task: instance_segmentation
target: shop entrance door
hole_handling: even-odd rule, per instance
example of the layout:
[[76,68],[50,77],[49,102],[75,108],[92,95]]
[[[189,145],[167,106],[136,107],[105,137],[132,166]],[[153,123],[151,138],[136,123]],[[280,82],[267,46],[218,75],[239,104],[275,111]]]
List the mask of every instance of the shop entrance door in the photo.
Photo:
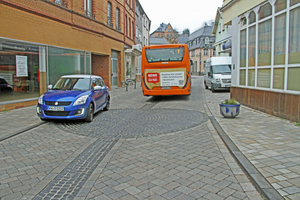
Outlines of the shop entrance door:
[[111,78],[112,82],[112,86],[118,86],[118,59],[116,58],[111,58],[111,69],[112,75],[111,73],[112,80]]

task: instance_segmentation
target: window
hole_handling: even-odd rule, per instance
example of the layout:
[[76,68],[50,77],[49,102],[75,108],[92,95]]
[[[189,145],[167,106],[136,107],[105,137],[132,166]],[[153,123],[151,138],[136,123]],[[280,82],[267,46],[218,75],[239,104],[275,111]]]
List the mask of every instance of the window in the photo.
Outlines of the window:
[[272,6],[268,3],[264,5],[260,8],[259,13],[259,20],[260,20],[267,17],[272,15]]
[[300,78],[299,80],[300,74],[300,67],[292,67],[288,69],[288,82],[287,89],[290,90],[300,91],[300,86],[299,88],[300,82]]
[[204,55],[207,56],[208,56],[208,49],[204,49]]
[[256,20],[256,14],[252,11],[249,16],[249,24],[251,24],[255,22]]
[[285,13],[275,17],[275,29],[274,52],[274,65],[281,65],[285,64],[285,53],[286,47],[285,49],[286,43],[286,15]]
[[276,89],[284,89],[284,85],[285,69],[283,68],[276,68],[274,69],[273,82],[273,88]]
[[300,7],[297,8],[290,11],[290,25],[289,30],[290,28],[289,39],[289,64],[293,64],[300,63],[300,33],[299,35],[300,29]]
[[92,10],[92,0],[84,0],[84,9],[85,15],[90,16],[88,17],[92,17],[92,13],[93,15]]
[[291,0],[291,4],[290,2],[291,6],[292,6],[298,3],[300,3],[300,0]]
[[125,16],[125,35],[128,35],[128,27],[127,20],[127,16]]
[[255,69],[249,69],[248,72],[248,86],[255,86]]
[[282,10],[286,9],[287,4],[285,3],[287,3],[286,0],[277,0],[276,4],[275,5],[275,11],[276,13]]
[[256,27],[255,25],[249,28],[249,36],[248,40],[249,38],[248,47],[248,66],[255,66],[256,56]]
[[257,87],[261,87],[270,88],[271,69],[258,69],[257,76]]
[[246,83],[246,70],[245,69],[241,69],[240,71],[240,75],[239,84],[241,85],[245,85]]
[[205,40],[205,44],[209,44],[209,37],[206,37]]
[[269,19],[259,24],[258,31],[258,66],[262,66],[271,65],[271,54],[272,36],[272,19]]
[[131,20],[129,18],[129,36],[131,39]]
[[111,19],[112,9],[112,5],[109,1],[108,4],[108,13],[107,18],[108,16],[107,20],[109,20],[107,22],[108,26],[112,26]]
[[116,8],[116,29],[119,30],[120,30],[120,22],[119,24],[120,20],[120,12],[119,8]]
[[246,67],[246,45],[247,41],[246,38],[247,40],[246,35],[246,30],[242,30],[240,33],[240,67]]
[[62,5],[62,0],[54,0],[54,4],[55,3]]

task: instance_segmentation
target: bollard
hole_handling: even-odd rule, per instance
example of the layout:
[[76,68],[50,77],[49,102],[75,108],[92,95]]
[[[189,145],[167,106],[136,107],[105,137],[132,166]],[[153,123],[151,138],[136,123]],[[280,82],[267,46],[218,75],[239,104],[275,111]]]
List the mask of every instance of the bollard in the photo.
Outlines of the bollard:
[[127,81],[125,82],[126,86],[126,93],[128,90],[128,82]]
[[136,88],[136,79],[134,79],[134,85],[135,83],[134,88],[135,90]]

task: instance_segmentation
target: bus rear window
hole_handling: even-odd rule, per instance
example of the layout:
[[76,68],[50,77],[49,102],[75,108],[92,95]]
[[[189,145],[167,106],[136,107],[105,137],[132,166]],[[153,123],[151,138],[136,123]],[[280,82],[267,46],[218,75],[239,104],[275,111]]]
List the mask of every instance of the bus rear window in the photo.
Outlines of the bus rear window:
[[181,61],[183,60],[184,52],[184,48],[182,47],[178,47],[180,48],[169,48],[151,49],[146,49],[145,52],[146,58],[149,64],[150,63],[155,62],[174,61]]

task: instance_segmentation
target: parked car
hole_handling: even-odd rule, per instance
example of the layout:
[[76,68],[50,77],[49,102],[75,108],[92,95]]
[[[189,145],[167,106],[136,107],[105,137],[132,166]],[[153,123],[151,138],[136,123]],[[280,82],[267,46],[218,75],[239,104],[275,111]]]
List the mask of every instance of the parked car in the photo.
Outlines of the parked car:
[[108,88],[105,84],[103,80],[100,76],[90,75],[65,75],[60,78],[54,86],[50,85],[48,87],[49,91],[39,97],[37,108],[37,114],[42,120],[53,119],[75,120],[80,119],[91,122],[95,113],[101,110],[109,111],[110,101],[110,97]]
[[5,77],[0,77],[0,93],[12,93],[13,91],[13,87],[10,85],[9,84],[4,78]]
[[207,90],[209,86],[210,87],[212,92],[214,92],[217,90],[230,90],[231,84],[231,72],[232,58],[230,57],[212,57],[208,59],[207,58],[206,62],[204,80],[204,85]]

